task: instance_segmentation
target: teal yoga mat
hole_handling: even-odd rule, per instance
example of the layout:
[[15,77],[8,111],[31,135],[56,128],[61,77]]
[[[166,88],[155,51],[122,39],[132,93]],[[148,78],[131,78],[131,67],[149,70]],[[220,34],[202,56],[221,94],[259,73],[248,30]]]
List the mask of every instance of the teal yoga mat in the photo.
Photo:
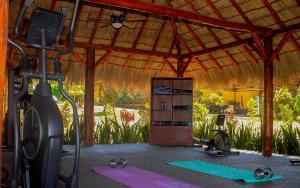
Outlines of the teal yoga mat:
[[282,179],[282,176],[275,176],[275,175],[271,178],[265,178],[260,180],[255,178],[254,175],[254,171],[240,169],[222,165],[206,162],[198,160],[193,160],[195,161],[182,161],[166,162],[170,165],[171,165],[183,168],[194,171],[217,176],[232,180],[242,180],[246,182],[246,183],[265,182],[263,181],[277,180]]

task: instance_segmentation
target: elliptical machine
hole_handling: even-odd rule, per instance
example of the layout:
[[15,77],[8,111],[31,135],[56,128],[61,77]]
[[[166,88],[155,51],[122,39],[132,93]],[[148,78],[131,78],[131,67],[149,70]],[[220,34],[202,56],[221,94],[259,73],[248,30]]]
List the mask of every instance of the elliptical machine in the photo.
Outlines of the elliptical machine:
[[219,129],[213,130],[211,130],[215,132],[214,137],[208,140],[204,139],[201,139],[193,137],[194,142],[198,142],[203,145],[206,145],[205,152],[209,154],[209,155],[222,156],[230,154],[239,155],[239,152],[232,152],[230,143],[229,136],[226,132],[224,127],[225,121],[226,118],[224,114],[218,114],[216,121],[216,125],[218,128]]
[[[30,70],[28,64],[28,56],[23,48],[12,40],[8,39],[8,43],[14,47],[21,53],[23,62],[21,71],[22,81],[22,89],[14,98],[13,112],[15,119],[17,117],[17,103],[28,90],[28,84],[30,79],[39,79],[39,82],[35,89],[28,108],[25,113],[21,131],[19,123],[16,119],[14,121],[14,159],[12,176],[10,184],[11,188],[17,188],[19,184],[18,179],[19,163],[21,160],[22,165],[21,169],[22,173],[23,187],[28,188],[56,188],[59,178],[65,183],[68,188],[78,188],[78,178],[80,147],[80,136],[79,121],[77,111],[76,104],[66,93],[63,88],[63,84],[64,78],[61,72],[60,57],[71,52],[74,46],[74,28],[80,0],[76,0],[68,35],[69,40],[69,44],[68,48],[64,50],[59,48],[58,44],[60,39],[60,35],[63,29],[65,18],[67,14],[66,9],[62,9],[61,13],[55,12],[40,8],[35,9],[32,14],[31,19],[24,36],[18,33],[26,10],[34,0],[25,0],[23,6],[20,10],[16,23],[15,34],[19,40],[30,46],[39,50],[39,71]],[[61,115],[58,107],[53,98],[48,80],[54,80],[58,82],[60,92],[65,99],[71,103],[73,111],[73,121],[76,132],[75,154],[72,174],[68,177],[60,175],[60,165],[62,152],[64,131]],[[54,65],[54,73],[49,73],[47,67],[47,51],[51,50],[56,53]]]

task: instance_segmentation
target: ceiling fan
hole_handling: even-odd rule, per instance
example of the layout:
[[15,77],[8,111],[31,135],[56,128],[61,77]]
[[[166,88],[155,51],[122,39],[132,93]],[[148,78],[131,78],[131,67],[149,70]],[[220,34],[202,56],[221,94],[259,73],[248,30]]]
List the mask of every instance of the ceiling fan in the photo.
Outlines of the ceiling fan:
[[128,20],[126,19],[124,14],[112,14],[110,18],[106,20],[100,20],[92,19],[94,20],[89,19],[88,21],[98,21],[100,23],[107,23],[104,25],[100,26],[100,28],[103,28],[111,26],[115,29],[119,29],[124,26],[130,29],[134,29],[136,27],[133,27],[127,24],[128,23],[132,22],[136,23],[138,22],[142,22],[146,21],[146,19],[142,19]]

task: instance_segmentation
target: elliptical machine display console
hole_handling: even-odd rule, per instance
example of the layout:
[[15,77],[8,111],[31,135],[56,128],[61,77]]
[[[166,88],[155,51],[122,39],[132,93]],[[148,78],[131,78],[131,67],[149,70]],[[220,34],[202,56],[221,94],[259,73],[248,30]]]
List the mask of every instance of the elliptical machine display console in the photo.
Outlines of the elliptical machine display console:
[[[23,85],[21,90],[18,94],[14,96],[13,113],[15,118],[17,117],[17,103],[28,90],[28,84],[31,79],[39,79],[39,83],[36,87],[24,116],[23,126],[21,131],[19,123],[16,119],[14,121],[14,160],[12,177],[10,183],[10,188],[15,188],[19,187],[20,183],[17,179],[22,179],[22,186],[26,188],[56,188],[60,176],[63,183],[69,188],[78,188],[78,182],[79,159],[80,147],[80,135],[79,122],[76,104],[66,93],[63,88],[63,84],[64,78],[62,74],[59,60],[61,56],[69,53],[73,50],[74,42],[74,28],[78,11],[80,0],[76,0],[73,12],[71,23],[68,34],[69,44],[66,50],[59,48],[60,35],[63,29],[65,19],[68,11],[64,9],[60,12],[49,11],[41,8],[37,8],[33,11],[30,22],[25,32],[25,36],[21,35],[19,30],[26,10],[32,4],[33,0],[25,0],[23,6],[20,10],[16,23],[15,34],[19,40],[28,45],[39,50],[38,71],[31,70],[28,65],[29,57],[22,47],[12,40],[8,39],[8,43],[17,49],[22,55],[22,61],[21,76]],[[76,137],[74,162],[72,174],[67,177],[60,174],[60,165],[62,152],[64,131],[61,114],[51,92],[51,87],[48,81],[53,80],[58,82],[60,92],[65,99],[71,104],[73,111],[73,120]],[[52,51],[56,53],[54,65],[54,73],[48,73],[47,51]],[[23,174],[19,175],[20,168]]]

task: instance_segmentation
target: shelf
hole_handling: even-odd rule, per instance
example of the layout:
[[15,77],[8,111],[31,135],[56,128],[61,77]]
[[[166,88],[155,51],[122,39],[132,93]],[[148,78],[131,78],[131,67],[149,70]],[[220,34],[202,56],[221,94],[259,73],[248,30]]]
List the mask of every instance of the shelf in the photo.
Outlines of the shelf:
[[173,110],[161,110],[157,109],[155,110],[151,110],[154,111],[164,111],[169,112]]
[[169,145],[190,145],[193,143],[192,138],[192,119],[193,97],[193,80],[190,78],[161,78],[157,79],[152,77],[151,90],[151,121],[149,142],[150,144]]
[[152,95],[172,95],[172,93],[164,94],[160,94],[152,93]]
[[188,110],[184,109],[183,110],[173,109],[173,111],[178,111],[183,112],[184,111],[191,112],[192,110],[193,109]]
[[174,95],[191,95],[192,96],[194,94],[190,93],[171,93]]

